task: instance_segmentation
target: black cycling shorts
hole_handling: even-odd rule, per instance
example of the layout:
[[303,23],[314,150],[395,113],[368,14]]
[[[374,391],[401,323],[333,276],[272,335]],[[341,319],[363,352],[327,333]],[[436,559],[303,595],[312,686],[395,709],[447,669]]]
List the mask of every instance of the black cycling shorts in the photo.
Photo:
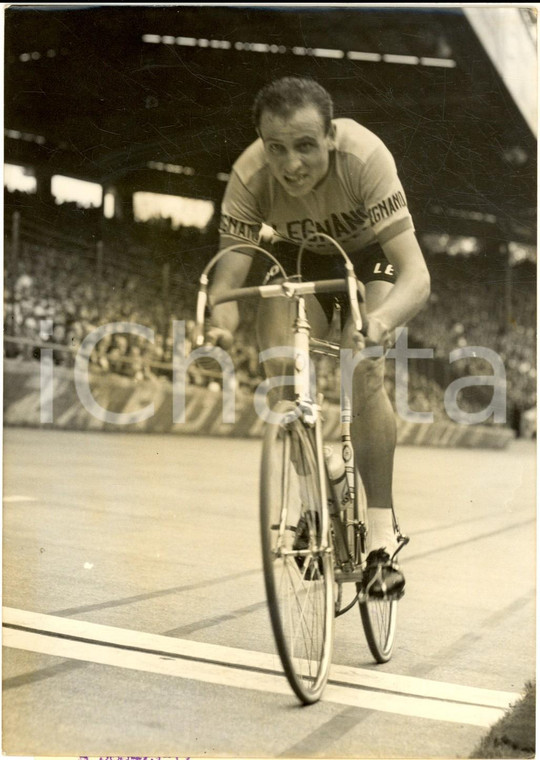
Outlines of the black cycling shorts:
[[[348,254],[353,265],[357,276],[364,284],[377,280],[381,280],[394,284],[396,279],[394,268],[387,259],[382,248],[377,242],[363,249]],[[320,254],[307,251],[303,254],[302,263],[302,276],[304,280],[336,279],[345,277],[344,261],[340,254]],[[271,251],[282,265],[289,276],[296,272],[298,248],[292,244],[280,241],[272,246]],[[320,294],[316,296],[324,310],[330,322],[336,300],[341,304],[344,316],[348,315],[348,301],[345,294]],[[264,282],[270,282],[280,276],[275,265],[270,267]]]

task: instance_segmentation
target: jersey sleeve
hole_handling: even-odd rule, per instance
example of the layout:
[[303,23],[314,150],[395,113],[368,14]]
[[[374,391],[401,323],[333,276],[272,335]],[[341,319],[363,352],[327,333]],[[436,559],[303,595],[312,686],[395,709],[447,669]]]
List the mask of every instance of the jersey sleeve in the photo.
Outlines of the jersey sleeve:
[[408,207],[404,190],[398,176],[396,165],[392,155],[381,142],[371,154],[365,164],[362,171],[361,185],[363,192],[363,199],[372,229],[381,245],[404,231],[414,228],[413,222]]
[[255,197],[242,181],[237,172],[233,169],[222,201],[219,231],[220,235],[220,250],[237,242],[257,244],[263,220]]

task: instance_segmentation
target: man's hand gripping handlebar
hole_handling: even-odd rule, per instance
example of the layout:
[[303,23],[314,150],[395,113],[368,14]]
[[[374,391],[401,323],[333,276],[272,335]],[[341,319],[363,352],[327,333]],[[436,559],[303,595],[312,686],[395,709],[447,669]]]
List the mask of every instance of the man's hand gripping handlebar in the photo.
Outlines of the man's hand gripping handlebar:
[[208,279],[207,275],[203,274],[200,280],[200,287],[197,302],[195,324],[192,335],[192,340],[193,344],[196,348],[205,347],[218,347],[228,351],[233,345],[234,337],[232,333],[227,329],[211,325],[205,325],[205,319],[208,301]]
[[[365,286],[357,281],[351,261],[345,256],[345,264],[349,299],[351,306],[351,314],[356,332],[354,339],[357,350],[360,350],[367,346],[381,345],[385,351],[393,345],[394,339],[393,332],[375,316],[368,319],[365,307]],[[359,290],[361,294],[361,299],[359,302],[358,295]]]
[[203,345],[219,347],[227,351],[232,347],[234,340],[233,334],[227,329],[213,326],[209,326],[205,332]]

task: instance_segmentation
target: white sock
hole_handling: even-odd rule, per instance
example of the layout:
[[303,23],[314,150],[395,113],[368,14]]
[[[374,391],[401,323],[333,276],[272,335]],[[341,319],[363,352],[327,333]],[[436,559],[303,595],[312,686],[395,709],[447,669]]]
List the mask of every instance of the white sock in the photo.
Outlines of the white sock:
[[391,508],[368,508],[368,553],[373,550],[384,548],[391,557],[397,547],[397,542],[394,530],[393,521],[393,514]]

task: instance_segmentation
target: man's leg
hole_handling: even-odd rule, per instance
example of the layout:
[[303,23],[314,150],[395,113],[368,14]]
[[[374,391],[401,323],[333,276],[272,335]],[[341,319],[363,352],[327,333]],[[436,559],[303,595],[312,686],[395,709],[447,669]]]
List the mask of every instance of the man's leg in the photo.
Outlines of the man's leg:
[[[366,358],[359,362],[354,372],[353,387],[351,436],[357,464],[365,488],[369,515],[370,531],[369,550],[384,548],[391,555],[396,547],[392,516],[392,490],[394,455],[396,443],[396,425],[394,412],[384,386],[384,356],[376,358]],[[385,298],[393,285],[384,281],[373,281],[366,284],[366,304],[368,313],[379,305]],[[344,348],[352,348],[354,329],[350,320],[345,327],[342,344]]]
[[[393,466],[396,441],[396,424],[393,409],[384,386],[384,355],[374,358],[363,358],[355,368],[352,386],[352,415],[351,436],[358,468],[365,488],[368,508],[368,555],[363,578],[364,587],[369,596],[384,597],[388,594],[401,595],[405,584],[404,576],[395,562],[391,558],[397,547],[393,524],[392,497]],[[366,303],[368,314],[384,300],[393,285],[385,281],[373,281],[366,284]],[[354,348],[354,329],[349,320],[344,331],[343,347]]]

